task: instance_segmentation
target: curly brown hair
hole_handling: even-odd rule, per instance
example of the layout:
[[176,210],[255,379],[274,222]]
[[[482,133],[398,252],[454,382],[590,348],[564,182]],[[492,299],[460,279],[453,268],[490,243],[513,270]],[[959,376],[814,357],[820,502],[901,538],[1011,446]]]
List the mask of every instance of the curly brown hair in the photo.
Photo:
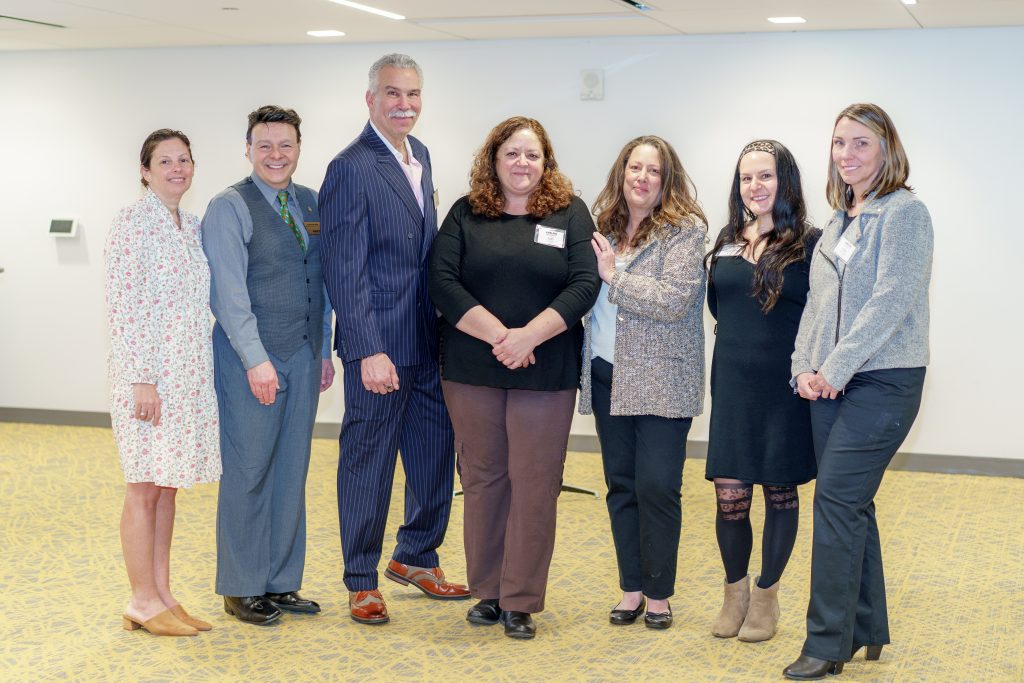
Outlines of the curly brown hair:
[[[671,226],[688,226],[706,229],[707,220],[696,198],[696,191],[677,154],[670,144],[660,137],[649,135],[636,138],[626,143],[610,170],[606,184],[595,201],[592,211],[595,216],[598,231],[618,244],[634,247],[643,246],[649,239],[662,237]],[[642,221],[630,243],[626,236],[629,223],[629,211],[623,191],[626,165],[633,150],[640,145],[649,145],[657,151],[662,166],[662,197],[649,216]]]
[[470,190],[468,198],[473,213],[495,219],[502,214],[505,204],[505,198],[498,179],[495,163],[498,150],[507,140],[520,130],[527,129],[535,133],[541,142],[544,161],[544,170],[541,180],[528,199],[527,210],[530,216],[541,219],[569,205],[574,195],[573,187],[570,180],[559,171],[550,140],[544,128],[537,120],[517,115],[504,121],[493,128],[475,156],[470,173]]

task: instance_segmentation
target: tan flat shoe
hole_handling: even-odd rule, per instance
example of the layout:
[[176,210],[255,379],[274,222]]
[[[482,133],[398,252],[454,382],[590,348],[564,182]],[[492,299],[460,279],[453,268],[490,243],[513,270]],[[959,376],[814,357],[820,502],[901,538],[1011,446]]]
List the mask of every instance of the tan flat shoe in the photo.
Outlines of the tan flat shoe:
[[213,629],[212,624],[196,618],[188,614],[182,605],[178,604],[170,608],[171,613],[181,621],[199,631],[209,631]]
[[127,615],[123,615],[123,626],[124,630],[132,631],[142,628],[154,635],[163,636],[194,636],[199,633],[196,629],[182,622],[168,609],[148,620],[141,622]]

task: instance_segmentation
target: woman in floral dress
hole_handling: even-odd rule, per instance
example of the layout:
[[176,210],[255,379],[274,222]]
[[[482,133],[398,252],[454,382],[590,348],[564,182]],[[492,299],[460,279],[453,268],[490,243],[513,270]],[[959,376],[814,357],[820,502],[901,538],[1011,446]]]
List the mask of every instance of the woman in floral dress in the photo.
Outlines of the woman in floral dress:
[[143,628],[156,635],[184,636],[211,629],[210,624],[191,617],[171,594],[169,572],[176,489],[218,480],[221,472],[217,405],[214,392],[209,310],[210,273],[201,246],[198,216],[177,209],[181,198],[190,186],[194,170],[189,140],[182,132],[162,128],[147,136],[140,154],[141,183],[147,188],[142,198],[122,209],[113,223],[106,243],[106,298],[111,347],[108,363],[112,424],[127,485],[120,527],[123,551],[132,594],[124,613],[125,630]]

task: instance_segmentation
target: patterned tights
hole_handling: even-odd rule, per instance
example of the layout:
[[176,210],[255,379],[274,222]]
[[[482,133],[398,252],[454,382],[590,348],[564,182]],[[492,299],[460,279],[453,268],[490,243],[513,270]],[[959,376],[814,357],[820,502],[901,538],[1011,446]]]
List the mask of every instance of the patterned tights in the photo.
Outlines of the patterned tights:
[[[716,534],[726,573],[727,582],[734,583],[747,575],[753,540],[749,514],[753,493],[753,485],[744,483],[723,483],[715,482],[717,501]],[[799,498],[796,486],[766,486],[762,486],[765,499],[765,522],[762,537],[762,563],[758,586],[768,588],[780,579],[794,547],[798,527],[799,511]]]

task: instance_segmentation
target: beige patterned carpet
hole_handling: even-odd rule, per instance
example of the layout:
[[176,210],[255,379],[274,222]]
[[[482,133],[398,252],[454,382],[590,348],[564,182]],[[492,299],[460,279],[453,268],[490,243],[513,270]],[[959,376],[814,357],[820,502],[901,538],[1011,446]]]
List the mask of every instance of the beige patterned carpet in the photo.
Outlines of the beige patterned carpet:
[[[618,599],[613,556],[604,501],[576,494],[562,494],[547,611],[538,616],[538,638],[524,642],[504,638],[499,627],[473,627],[463,619],[469,602],[432,602],[412,589],[381,581],[392,616],[389,626],[371,627],[355,624],[346,613],[335,503],[336,442],[315,440],[308,489],[309,543],[304,594],[320,601],[325,612],[312,618],[286,614],[277,626],[258,628],[227,618],[213,589],[216,485],[180,492],[172,572],[177,595],[193,614],[213,621],[214,631],[192,638],[162,638],[121,630],[120,613],[128,595],[117,534],[123,485],[110,430],[0,423],[0,470],[3,618],[0,622],[0,680],[174,681],[463,680],[611,680],[756,681],[781,679],[780,671],[800,652],[808,577],[811,486],[801,490],[805,515],[794,555],[780,591],[783,613],[779,634],[766,644],[748,644],[711,637],[708,626],[719,606],[722,576],[714,535],[713,487],[703,479],[703,461],[688,463],[684,481],[684,523],[674,609],[677,625],[665,632],[607,624],[607,612]],[[853,661],[836,681],[1023,681],[1024,671],[1024,479],[891,472],[877,500],[887,569],[893,643],[878,662]],[[453,579],[463,579],[462,502],[456,499],[442,565]],[[594,454],[573,454],[566,465],[566,482],[602,489],[600,461]],[[401,480],[398,476],[385,558],[400,514]],[[758,493],[754,516],[760,518],[761,501]]]

